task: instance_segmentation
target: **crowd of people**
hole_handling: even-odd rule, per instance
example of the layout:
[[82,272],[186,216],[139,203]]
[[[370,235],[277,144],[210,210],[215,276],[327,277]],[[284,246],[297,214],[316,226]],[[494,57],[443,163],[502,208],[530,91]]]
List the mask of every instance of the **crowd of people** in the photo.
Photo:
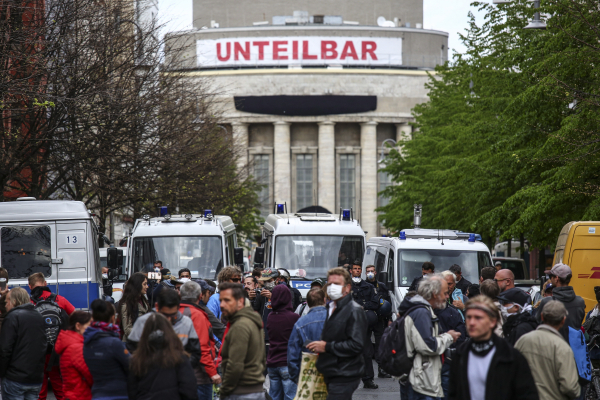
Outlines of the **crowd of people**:
[[[409,368],[399,378],[399,395],[402,400],[457,399],[485,400],[504,399],[578,399],[584,396],[588,376],[581,370],[587,356],[600,367],[600,350],[588,351],[584,341],[600,337],[600,306],[585,314],[585,303],[569,285],[572,273],[568,265],[558,264],[548,271],[540,302],[533,304],[530,295],[515,286],[515,277],[509,269],[487,267],[482,269],[476,285],[464,278],[459,264],[437,274],[435,264],[424,262],[421,276],[415,277],[397,310],[392,310],[390,291],[377,277],[375,265],[366,266],[364,276],[360,260],[329,270],[325,279],[314,279],[305,298],[291,284],[290,273],[284,269],[257,269],[245,276],[237,266],[227,266],[218,273],[218,286],[209,279],[193,279],[187,267],[172,277],[159,260],[154,267],[163,273],[160,281],[149,280],[147,273],[133,273],[124,286],[122,298],[116,303],[99,298],[90,303],[90,311],[76,310],[66,298],[51,292],[42,273],[29,275],[30,293],[19,286],[0,293],[0,373],[3,400],[46,400],[49,384],[57,400],[184,399],[213,400],[216,396],[230,400],[293,400],[302,381],[303,353],[318,354],[316,369],[325,382],[328,400],[350,399],[361,383],[364,389],[376,390],[374,360],[378,378],[392,379],[382,360],[390,356],[385,337],[390,329],[401,329],[402,337],[393,348],[405,353]],[[0,277],[8,279],[7,271],[0,267]],[[596,292],[600,303],[600,286]]]

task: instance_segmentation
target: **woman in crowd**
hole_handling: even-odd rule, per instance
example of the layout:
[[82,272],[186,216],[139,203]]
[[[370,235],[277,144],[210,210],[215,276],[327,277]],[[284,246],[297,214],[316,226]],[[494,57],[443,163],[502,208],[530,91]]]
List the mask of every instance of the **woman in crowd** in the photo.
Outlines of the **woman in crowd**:
[[55,345],[55,351],[60,357],[60,371],[62,376],[64,395],[67,400],[91,400],[92,396],[91,390],[93,382],[92,376],[85,362],[83,354],[84,333],[90,325],[92,316],[88,312],[82,311],[75,311],[70,315],[69,322],[69,328],[60,332]]
[[197,400],[196,378],[188,357],[184,352],[182,343],[172,327],[171,323],[162,315],[158,313],[153,313],[146,322],[136,351],[131,360],[128,387],[129,399],[158,400],[166,399],[171,400]]
[[120,331],[119,326],[115,324],[115,310],[111,303],[97,298],[91,304],[93,322],[84,333],[84,341],[83,352],[84,358],[93,378],[92,399],[97,400],[127,400],[127,380],[130,356],[124,344],[120,339]]
[[148,289],[147,277],[142,273],[138,272],[131,276],[124,287],[123,295],[119,303],[119,309],[120,327],[122,331],[123,341],[126,342],[127,338],[131,331],[134,324],[138,317],[148,312],[150,309],[149,303],[145,295]]

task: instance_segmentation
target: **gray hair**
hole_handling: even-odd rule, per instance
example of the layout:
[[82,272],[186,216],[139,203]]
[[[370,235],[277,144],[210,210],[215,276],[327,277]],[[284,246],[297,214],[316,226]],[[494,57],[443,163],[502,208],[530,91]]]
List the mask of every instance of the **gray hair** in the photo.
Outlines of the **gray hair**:
[[10,290],[10,302],[13,307],[16,307],[25,304],[29,303],[31,300],[29,295],[26,290],[20,287],[17,287]]
[[444,277],[441,273],[436,273],[423,277],[419,284],[417,292],[421,296],[428,301],[437,296],[442,292],[442,282],[445,281]]
[[441,274],[445,279],[448,276],[452,276],[455,281],[456,281],[456,276],[452,271],[448,270],[441,272]]
[[188,300],[197,301],[201,295],[202,291],[200,285],[193,281],[188,281],[182,285],[180,289],[181,299],[184,300]]

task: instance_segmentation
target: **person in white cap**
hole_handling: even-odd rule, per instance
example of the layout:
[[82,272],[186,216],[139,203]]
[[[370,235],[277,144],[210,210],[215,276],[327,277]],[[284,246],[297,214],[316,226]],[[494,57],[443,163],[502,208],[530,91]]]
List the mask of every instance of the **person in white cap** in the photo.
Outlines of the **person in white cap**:
[[547,272],[549,279],[554,287],[551,297],[544,298],[537,309],[536,316],[537,321],[541,324],[544,305],[553,299],[563,303],[568,313],[565,323],[559,331],[568,343],[569,341],[569,332],[568,327],[572,327],[573,329],[580,330],[582,325],[583,319],[585,315],[585,301],[581,297],[576,295],[572,286],[568,286],[572,277],[572,272],[570,267],[561,263],[557,263],[551,270]]

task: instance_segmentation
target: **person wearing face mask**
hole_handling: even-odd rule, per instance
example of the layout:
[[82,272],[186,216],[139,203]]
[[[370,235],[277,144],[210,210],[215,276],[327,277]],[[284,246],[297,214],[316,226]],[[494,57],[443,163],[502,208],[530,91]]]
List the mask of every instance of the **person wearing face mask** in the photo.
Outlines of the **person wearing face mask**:
[[[366,268],[366,272],[367,282],[375,287],[378,300],[379,298],[380,307],[377,312],[378,320],[373,329],[373,334],[375,339],[374,354],[377,355],[380,341],[386,327],[387,327],[392,315],[384,314],[383,302],[386,301],[389,303],[389,309],[391,313],[391,299],[387,288],[384,283],[380,282],[376,279],[376,269],[374,265],[368,265]],[[391,375],[388,374],[379,367],[378,368],[378,378],[391,378]],[[376,360],[379,365],[379,361],[376,356]]]
[[263,285],[260,295],[254,302],[253,309],[259,313],[263,321],[265,340],[266,354],[269,354],[269,336],[267,326],[268,315],[272,312],[272,305],[271,301],[272,291],[275,287],[277,285],[276,280],[280,275],[278,271],[274,269],[264,269],[259,280]]
[[324,377],[328,392],[327,399],[351,399],[354,392],[358,387],[361,379],[364,375],[364,359],[362,355],[367,336],[367,322],[364,310],[352,299],[352,279],[346,268],[338,267],[328,271],[327,282],[327,294],[332,301],[327,306],[327,318],[324,325],[321,340],[311,342],[306,346],[309,351],[319,354],[316,364],[317,369]]
[[509,290],[500,294],[497,298],[501,305],[500,310],[505,320],[502,328],[504,337],[510,344],[514,346],[520,337],[530,332],[534,331],[537,327],[538,323],[535,317],[531,315],[532,306],[526,302],[522,302],[523,298],[515,291]]

